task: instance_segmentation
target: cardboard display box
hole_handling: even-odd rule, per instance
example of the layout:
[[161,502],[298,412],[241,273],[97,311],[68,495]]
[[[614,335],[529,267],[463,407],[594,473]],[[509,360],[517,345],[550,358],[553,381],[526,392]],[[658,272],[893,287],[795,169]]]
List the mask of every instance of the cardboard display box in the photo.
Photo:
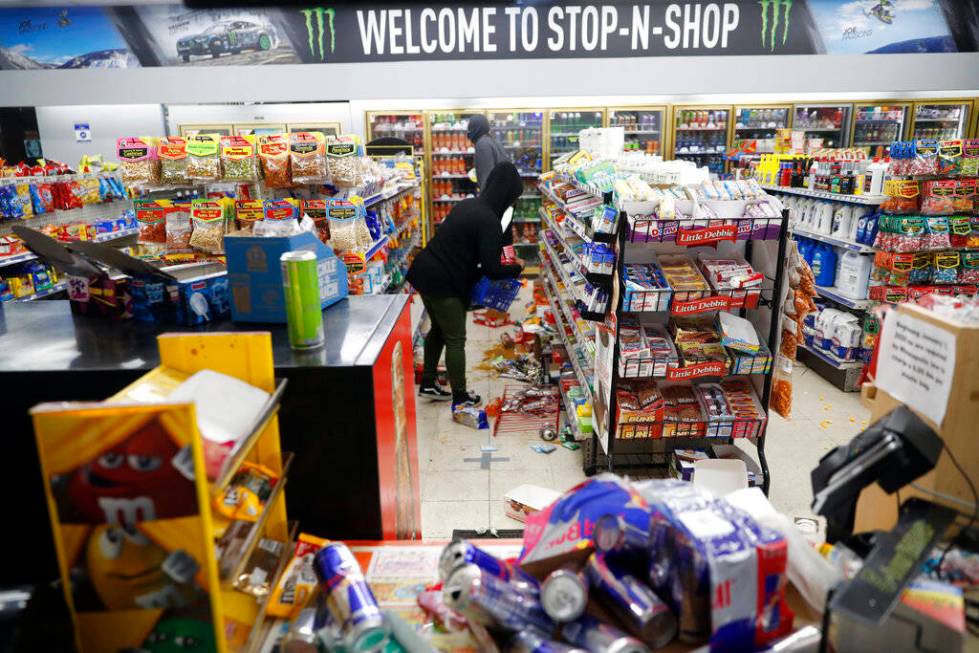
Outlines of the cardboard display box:
[[247,232],[233,232],[224,238],[232,298],[231,311],[233,322],[248,322],[286,323],[286,316],[280,258],[285,252],[307,250],[317,253],[320,286],[321,307],[325,308],[346,297],[348,293],[346,268],[329,247],[318,240],[314,234],[306,232],[288,237],[257,237]]

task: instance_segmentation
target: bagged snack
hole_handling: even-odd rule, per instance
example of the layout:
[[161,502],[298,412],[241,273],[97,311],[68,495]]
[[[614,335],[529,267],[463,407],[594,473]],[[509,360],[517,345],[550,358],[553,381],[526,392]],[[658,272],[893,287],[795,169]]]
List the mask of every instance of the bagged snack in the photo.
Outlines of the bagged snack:
[[[286,236],[291,235],[299,231],[299,205],[298,200],[288,198],[280,200],[266,200],[263,205],[263,220],[260,226],[261,235],[270,236]],[[259,231],[258,225],[256,225],[256,236]]]
[[956,176],[960,174],[962,166],[963,146],[963,142],[960,138],[956,140],[942,141],[939,146],[938,174],[945,176]]
[[235,203],[236,228],[243,231],[252,231],[255,223],[264,218],[264,205],[263,200],[237,200]]
[[330,240],[330,245],[336,253],[346,252],[369,246],[371,242],[370,235],[364,219],[363,203],[356,204],[348,200],[340,200],[332,199],[327,201],[326,213],[329,220]]
[[154,140],[147,137],[124,137],[117,140],[117,153],[120,161],[121,175],[123,183],[130,186],[150,186],[158,184],[160,180],[160,165]]
[[254,522],[258,520],[272,491],[279,479],[276,474],[269,469],[261,465],[245,461],[234,475],[222,494],[214,499],[214,506],[216,511],[229,519]]
[[971,177],[979,176],[979,139],[968,139],[963,141],[962,154],[962,158],[960,164],[960,173],[962,176]]
[[315,184],[326,183],[328,176],[328,170],[325,149],[324,136],[318,132],[294,132],[289,135],[289,142],[292,176],[293,183],[303,184]]
[[885,183],[885,193],[889,196],[880,206],[881,212],[897,215],[905,215],[917,213],[920,192],[919,183],[913,180],[890,180]]
[[915,150],[916,156],[911,162],[908,174],[917,176],[932,175],[938,174],[939,168],[939,145],[937,141],[933,140],[920,140],[915,142]]
[[318,583],[313,567],[314,556],[328,541],[301,532],[297,538],[293,554],[271,596],[268,603],[267,612],[271,617],[285,619],[295,617],[306,605],[316,590]]
[[326,200],[321,199],[301,200],[301,212],[304,217],[308,216],[313,221],[316,230],[317,236],[324,244],[329,242],[330,238],[329,220],[327,216],[326,208],[327,204]]
[[166,249],[168,254],[177,253],[183,253],[192,251],[191,243],[192,231],[192,223],[189,205],[183,205],[170,207],[165,210]]
[[203,134],[188,137],[187,142],[188,161],[186,172],[188,179],[206,181],[216,181],[221,179],[221,162],[219,156],[219,141],[217,135]]
[[138,229],[138,242],[152,249],[161,249],[165,247],[167,242],[166,227],[166,210],[170,205],[169,201],[137,200],[134,202]]
[[187,142],[185,138],[173,136],[159,139],[158,156],[160,163],[161,173],[160,180],[162,184],[167,185],[178,186],[187,184],[187,173],[188,161]]
[[192,202],[191,214],[193,221],[193,232],[189,243],[193,248],[209,254],[224,254],[223,241],[226,223],[223,200],[197,199]]
[[283,133],[260,136],[258,154],[266,188],[287,188],[292,186],[290,167],[290,155],[288,138]]
[[955,180],[942,180],[924,182],[924,197],[921,203],[920,212],[925,215],[949,215],[956,212],[954,201],[957,183]]
[[476,407],[463,404],[452,405],[452,416],[454,421],[474,429],[481,430],[489,428],[488,422],[485,410]]
[[363,173],[361,165],[361,149],[359,136],[338,136],[330,139],[326,146],[327,163],[332,184],[339,188],[345,188],[356,187],[362,184]]
[[253,136],[225,136],[220,138],[221,151],[220,155],[223,171],[223,178],[227,181],[243,181],[252,182],[258,179],[257,161]]
[[242,572],[234,581],[235,589],[258,598],[264,597],[272,590],[271,583],[285,547],[285,543],[275,540],[264,538],[259,540],[255,548],[252,552]]
[[977,179],[960,179],[955,182],[956,185],[953,200],[953,208],[955,213],[971,214],[974,212],[977,183]]

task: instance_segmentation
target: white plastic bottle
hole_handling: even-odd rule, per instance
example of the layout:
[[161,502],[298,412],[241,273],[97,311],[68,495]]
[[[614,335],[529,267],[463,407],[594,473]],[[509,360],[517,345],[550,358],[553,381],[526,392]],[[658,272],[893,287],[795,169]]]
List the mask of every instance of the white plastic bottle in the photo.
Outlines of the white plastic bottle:
[[865,194],[874,195],[883,195],[883,190],[884,179],[888,166],[887,162],[881,161],[875,157],[873,162],[869,165],[865,178]]
[[851,299],[862,300],[867,298],[869,280],[873,264],[871,255],[848,251],[839,258],[838,270],[836,278],[836,289],[838,293]]

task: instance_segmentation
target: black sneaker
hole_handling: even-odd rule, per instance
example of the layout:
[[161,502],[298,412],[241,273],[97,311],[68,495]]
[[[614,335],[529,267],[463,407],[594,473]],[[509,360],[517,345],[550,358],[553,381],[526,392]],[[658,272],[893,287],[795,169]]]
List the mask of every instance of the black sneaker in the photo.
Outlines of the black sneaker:
[[449,401],[452,397],[452,393],[441,388],[438,384],[426,385],[422,384],[419,389],[418,395],[436,401]]
[[471,391],[469,391],[460,399],[453,398],[453,406],[464,405],[474,407],[479,406],[482,402],[482,398]]

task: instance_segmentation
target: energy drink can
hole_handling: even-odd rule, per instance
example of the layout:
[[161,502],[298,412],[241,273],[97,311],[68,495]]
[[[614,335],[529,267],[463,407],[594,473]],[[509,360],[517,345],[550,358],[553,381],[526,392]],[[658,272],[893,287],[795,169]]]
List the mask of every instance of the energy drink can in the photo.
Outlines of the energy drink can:
[[319,653],[320,647],[315,625],[317,608],[304,608],[297,616],[290,625],[289,630],[282,638],[279,643],[280,650],[284,653]]
[[282,273],[288,333],[290,346],[295,349],[314,349],[322,346],[325,339],[324,335],[322,311],[320,303],[317,255],[313,252],[307,250],[282,253],[280,259]]
[[342,543],[331,543],[324,546],[315,556],[313,565],[321,586],[330,615],[340,628],[349,650],[358,653],[382,650],[387,644],[389,637],[389,627],[368,584],[365,579],[359,565],[350,550]]
[[510,642],[509,653],[587,653],[587,651],[569,645],[544,638],[530,631],[521,631],[516,634]]
[[631,633],[655,649],[663,647],[675,637],[677,632],[677,619],[666,604],[646,585],[633,576],[612,569],[603,554],[592,554],[586,563],[586,575],[593,594],[603,600],[603,604],[613,610]]
[[580,617],[584,612],[588,599],[588,586],[582,573],[570,569],[558,569],[553,572],[541,583],[540,596],[542,606],[546,614],[555,622],[564,623],[572,621]]
[[606,514],[596,520],[593,531],[593,542],[596,550],[603,552],[628,550],[646,552],[650,549],[649,534],[630,524],[620,515]]
[[489,574],[512,584],[519,590],[535,594],[537,593],[537,584],[535,579],[519,569],[515,569],[511,564],[492,555],[466,541],[455,541],[444,548],[439,561],[439,578],[444,584],[456,569],[467,564],[473,564]]
[[593,653],[649,653],[649,649],[641,642],[634,638],[627,635],[612,625],[600,621],[588,615],[584,615],[577,620],[564,625],[561,630],[562,637],[572,644]]
[[545,637],[554,630],[554,624],[544,611],[536,597],[529,595],[502,579],[483,570],[475,564],[467,564],[455,569],[443,586],[443,601],[449,607],[462,613],[469,619],[486,626],[494,626],[515,632],[529,629]]

